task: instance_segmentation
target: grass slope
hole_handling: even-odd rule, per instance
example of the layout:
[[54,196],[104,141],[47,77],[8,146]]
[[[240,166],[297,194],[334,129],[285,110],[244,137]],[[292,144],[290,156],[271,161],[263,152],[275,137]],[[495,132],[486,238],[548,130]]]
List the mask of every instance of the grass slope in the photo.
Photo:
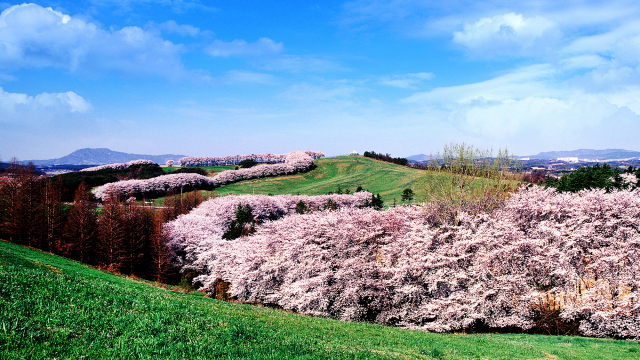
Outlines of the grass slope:
[[[220,166],[205,166],[199,167],[209,172],[215,171],[216,173],[221,172],[227,170],[232,170],[236,168],[236,166],[234,165],[224,165]],[[167,173],[170,173],[176,170],[182,168],[180,167],[162,167],[163,171]]]
[[215,358],[240,359],[494,359],[639,359],[640,344],[631,342],[588,338],[490,334],[458,335],[433,334],[360,323],[346,323],[334,320],[308,317],[270,309],[224,302],[206,298],[199,294],[185,294],[156,287],[149,283],[116,276],[55,256],[5,242],[0,243],[0,359],[96,359],[107,358],[130,359],[204,359]]
[[320,195],[335,192],[339,185],[343,190],[348,189],[352,192],[359,186],[375,194],[380,193],[387,206],[395,200],[400,203],[402,191],[406,188],[411,188],[417,193],[420,179],[424,176],[424,171],[358,156],[343,156],[341,157],[324,158],[315,161],[317,168],[307,173],[285,176],[249,180],[220,187],[216,189],[220,195],[235,194],[280,194],[291,194]]

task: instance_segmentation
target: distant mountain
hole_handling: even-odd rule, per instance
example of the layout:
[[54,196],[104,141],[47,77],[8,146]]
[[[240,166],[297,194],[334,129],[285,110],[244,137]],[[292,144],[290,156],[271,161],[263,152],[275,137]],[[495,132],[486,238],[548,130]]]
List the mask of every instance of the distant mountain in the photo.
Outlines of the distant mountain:
[[105,148],[86,148],[77,150],[66,156],[60,158],[47,160],[30,160],[37,166],[66,165],[98,165],[115,163],[119,163],[142,159],[154,161],[159,164],[163,164],[168,160],[172,160],[177,161],[181,158],[187,155],[177,155],[173,154],[159,155],[149,155],[133,154],[115,151]]
[[532,159],[543,159],[547,160],[552,159],[556,159],[560,157],[578,157],[579,159],[604,160],[624,159],[640,157],[640,152],[621,149],[607,149],[603,150],[581,149],[570,151],[558,151],[542,152],[536,155],[527,156]]
[[412,161],[426,161],[430,160],[430,155],[420,154],[416,155],[414,155],[406,157],[407,160]]

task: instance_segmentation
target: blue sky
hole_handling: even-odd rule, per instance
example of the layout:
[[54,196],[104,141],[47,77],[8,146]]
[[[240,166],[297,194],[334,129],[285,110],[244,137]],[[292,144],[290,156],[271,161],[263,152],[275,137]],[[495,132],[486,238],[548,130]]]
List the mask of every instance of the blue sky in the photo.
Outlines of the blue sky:
[[118,151],[147,154],[175,153],[196,156],[212,156],[314,149],[331,155],[370,150],[401,156],[438,152],[444,144],[463,141],[484,148],[505,148],[520,156],[555,150],[622,148],[640,151],[640,4],[633,1],[576,1],[494,2],[386,0],[290,2],[167,0],[59,0],[24,4],[0,3],[0,159],[54,159],[83,147],[105,147]]

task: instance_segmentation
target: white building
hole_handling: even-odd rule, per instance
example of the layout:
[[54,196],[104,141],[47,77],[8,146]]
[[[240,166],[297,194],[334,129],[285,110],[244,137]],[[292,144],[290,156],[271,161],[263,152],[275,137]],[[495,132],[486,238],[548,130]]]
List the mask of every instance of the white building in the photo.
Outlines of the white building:
[[578,157],[560,157],[556,159],[558,160],[556,161],[560,161],[574,163],[580,162],[579,161]]

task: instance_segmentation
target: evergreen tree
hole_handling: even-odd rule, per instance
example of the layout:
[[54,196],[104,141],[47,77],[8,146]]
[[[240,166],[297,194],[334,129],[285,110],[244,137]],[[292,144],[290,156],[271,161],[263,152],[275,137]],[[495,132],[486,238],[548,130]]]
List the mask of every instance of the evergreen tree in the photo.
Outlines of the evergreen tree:
[[231,222],[226,232],[224,233],[222,238],[228,240],[232,240],[255,232],[255,223],[254,218],[252,212],[251,206],[248,204],[244,206],[242,204],[238,204],[235,215],[235,219],[231,221]]
[[379,193],[376,195],[372,195],[371,206],[372,207],[378,210],[379,210],[383,209],[384,205],[384,203]]
[[407,201],[410,202],[412,201],[414,197],[414,193],[412,189],[408,188],[404,189],[402,194],[401,201],[403,202]]
[[305,203],[301,200],[296,204],[296,213],[301,214],[307,213],[308,209]]

